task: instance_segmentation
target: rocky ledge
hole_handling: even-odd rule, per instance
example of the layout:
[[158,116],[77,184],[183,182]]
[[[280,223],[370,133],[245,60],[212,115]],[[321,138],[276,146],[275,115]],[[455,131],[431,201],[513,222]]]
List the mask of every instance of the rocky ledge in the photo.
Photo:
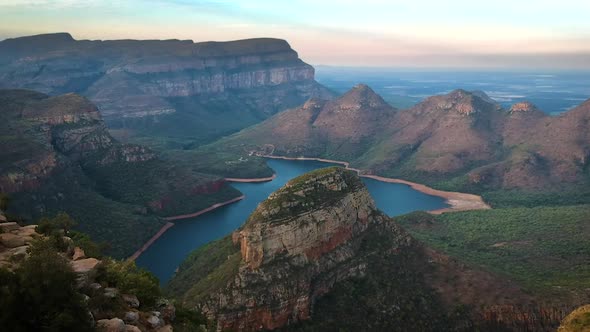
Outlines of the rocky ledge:
[[[107,287],[103,284],[98,283],[95,279],[104,267],[105,262],[96,258],[86,256],[84,250],[79,247],[74,246],[72,239],[64,236],[64,241],[68,247],[63,254],[69,261],[73,271],[77,274],[77,288],[84,298],[86,303],[101,301],[106,301],[104,307],[108,307],[107,302],[116,304],[120,309],[116,312],[108,310],[100,311],[92,310],[88,313],[93,319],[97,332],[137,332],[141,331],[158,332],[172,331],[171,323],[175,318],[175,306],[166,299],[159,299],[155,306],[148,308],[153,310],[147,311],[145,307],[141,307],[138,297],[133,294],[122,294],[118,288]],[[29,257],[31,244],[36,239],[42,238],[45,236],[36,232],[37,225],[20,226],[17,222],[8,222],[0,210],[0,269],[4,268],[10,270],[18,268],[21,263]]]

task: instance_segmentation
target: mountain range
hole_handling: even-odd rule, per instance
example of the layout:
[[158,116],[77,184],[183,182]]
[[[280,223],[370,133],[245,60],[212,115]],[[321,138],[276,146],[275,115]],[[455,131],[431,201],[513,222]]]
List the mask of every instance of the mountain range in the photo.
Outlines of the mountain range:
[[455,90],[448,94],[431,97],[406,110],[396,110],[365,85],[358,85],[340,97],[330,101],[311,99],[302,106],[285,111],[261,123],[214,143],[210,150],[230,150],[238,153],[300,157],[316,157],[346,161],[368,173],[401,178],[468,191],[481,191],[501,189],[518,189],[532,191],[544,189],[555,190],[586,183],[590,161],[590,139],[589,135],[590,101],[586,101],[577,107],[556,117],[547,115],[528,102],[517,103],[507,110],[480,91]]

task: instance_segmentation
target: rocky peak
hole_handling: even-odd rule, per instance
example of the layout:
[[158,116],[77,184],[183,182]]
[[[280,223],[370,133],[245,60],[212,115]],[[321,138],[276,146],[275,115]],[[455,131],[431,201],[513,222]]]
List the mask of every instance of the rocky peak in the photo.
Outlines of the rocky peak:
[[436,102],[436,107],[441,110],[448,111],[454,111],[464,115],[471,115],[491,110],[496,110],[501,108],[481,91],[474,93],[461,89],[457,89],[446,95],[432,97]]
[[[240,247],[240,252],[236,252],[223,263],[226,283],[213,290],[209,287],[203,293],[201,286],[195,286],[185,293],[186,304],[199,306],[208,317],[217,321],[217,330],[270,330],[310,318],[313,305],[317,298],[330,291],[338,281],[357,276],[363,276],[367,264],[361,260],[359,249],[370,229],[386,225],[388,218],[378,211],[364,184],[355,173],[341,168],[333,167],[313,171],[291,181],[260,204],[242,228],[232,235],[232,241]],[[235,256],[240,262],[234,262],[233,275],[227,275]],[[230,246],[229,239],[214,245]]]
[[354,172],[338,167],[331,167],[311,172],[292,180],[259,205],[242,228],[233,235],[234,242],[240,243],[242,258],[249,268],[256,269],[265,264],[269,264],[278,257],[286,255],[299,262],[305,262],[316,259],[350,239],[354,234],[366,229],[371,215],[376,210],[373,200],[359,178]]
[[527,101],[522,101],[524,102],[519,102],[512,105],[509,112],[512,114],[516,113],[539,112],[538,108],[533,104],[532,103]]
[[31,104],[23,109],[22,116],[28,119],[36,120],[51,125],[55,125],[71,123],[75,123],[81,121],[86,121],[91,122],[100,121],[101,117],[97,107],[86,98],[76,94],[71,93],[58,96],[50,97],[33,104]]
[[359,110],[391,108],[385,101],[368,86],[364,84],[358,84],[355,86],[335,101],[340,107],[342,109],[348,109]]

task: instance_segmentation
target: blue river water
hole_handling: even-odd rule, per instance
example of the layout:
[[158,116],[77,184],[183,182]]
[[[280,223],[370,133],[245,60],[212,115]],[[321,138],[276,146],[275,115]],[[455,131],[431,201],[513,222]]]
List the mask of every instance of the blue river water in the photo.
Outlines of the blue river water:
[[[305,173],[315,169],[331,166],[330,164],[314,161],[298,161],[276,160],[267,160],[268,165],[275,171],[276,177],[273,181],[261,183],[237,183],[231,184],[246,195],[245,199],[194,218],[175,221],[175,225],[165,233],[136,260],[137,265],[153,272],[160,280],[163,285],[173,276],[175,270],[189,253],[195,249],[209,242],[223,237],[240,227],[257,206],[261,202],[291,179]],[[419,210],[431,210],[447,207],[443,198],[424,194],[402,184],[386,183],[371,179],[362,178],[375,201],[378,208],[388,215],[393,216]]]

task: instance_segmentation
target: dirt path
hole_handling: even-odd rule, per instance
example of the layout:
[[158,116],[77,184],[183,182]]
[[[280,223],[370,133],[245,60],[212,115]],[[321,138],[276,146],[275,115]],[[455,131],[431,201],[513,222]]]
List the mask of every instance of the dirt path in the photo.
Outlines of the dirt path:
[[261,157],[274,159],[293,160],[305,160],[325,162],[343,165],[347,169],[354,171],[362,177],[369,178],[388,183],[396,183],[408,185],[413,189],[429,195],[436,196],[444,198],[451,207],[428,211],[429,213],[436,214],[441,214],[445,212],[462,211],[488,209],[492,208],[487,204],[486,204],[480,196],[472,194],[444,191],[431,188],[425,185],[400,179],[390,178],[367,174],[363,174],[361,170],[350,167],[348,162],[327,159],[319,158],[295,157],[288,157],[261,155]]

